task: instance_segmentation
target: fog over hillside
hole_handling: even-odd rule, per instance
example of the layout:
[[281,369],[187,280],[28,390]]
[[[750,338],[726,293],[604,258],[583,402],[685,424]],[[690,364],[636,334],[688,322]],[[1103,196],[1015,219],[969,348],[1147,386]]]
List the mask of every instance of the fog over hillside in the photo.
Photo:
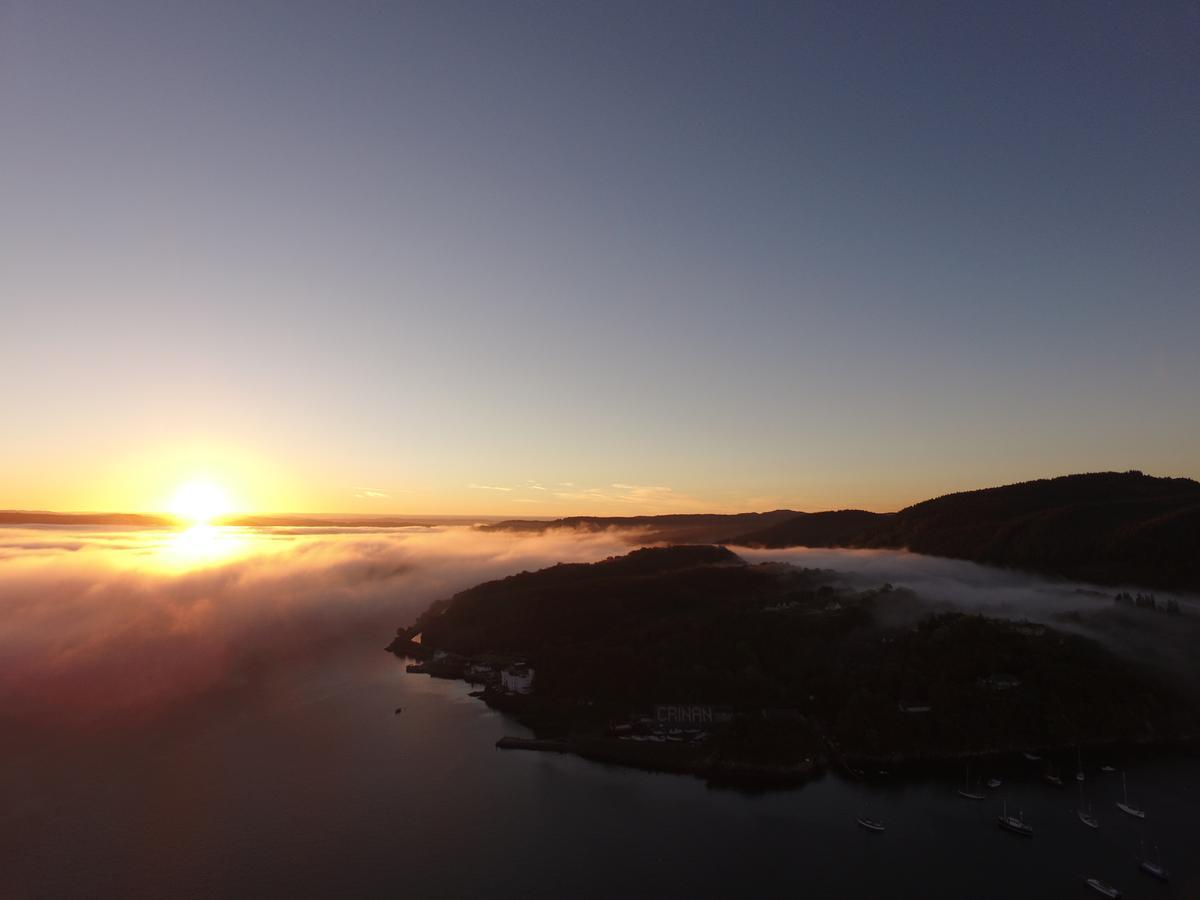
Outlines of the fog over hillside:
[[[1000,569],[963,561],[890,550],[850,550],[795,548],[779,550],[730,547],[750,562],[775,561],[806,567],[839,571],[850,585],[866,588],[888,583],[911,590],[913,597],[899,597],[892,609],[881,608],[887,624],[896,624],[938,610],[956,610],[1015,620],[1027,620],[1076,632],[1100,641],[1129,658],[1172,670],[1200,691],[1200,661],[1193,652],[1200,635],[1200,596],[1159,591],[1152,592],[1162,606],[1169,597],[1179,601],[1182,616],[1116,605],[1113,597],[1120,588],[1044,578],[1020,570]],[[1139,587],[1131,584],[1125,589],[1136,593]]]

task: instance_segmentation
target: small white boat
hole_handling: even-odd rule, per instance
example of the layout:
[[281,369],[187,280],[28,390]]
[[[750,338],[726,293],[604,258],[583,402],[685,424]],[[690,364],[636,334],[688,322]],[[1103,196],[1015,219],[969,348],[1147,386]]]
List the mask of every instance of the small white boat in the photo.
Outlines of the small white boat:
[[1161,881],[1165,882],[1169,881],[1169,874],[1162,865],[1161,858],[1158,853],[1158,849],[1156,846],[1156,858],[1152,860],[1143,853],[1139,854],[1138,859],[1140,869]]
[[1131,816],[1140,819],[1145,819],[1146,815],[1144,810],[1129,803],[1125,773],[1122,771],[1123,795],[1123,800],[1116,803],[1117,808]]
[[1108,765],[1102,765],[1099,770],[1104,773],[1108,774],[1115,773],[1115,767]]
[[1002,814],[998,817],[998,823],[1001,828],[1022,836],[1032,837],[1033,833],[1033,827],[1024,821],[1022,812],[1015,816],[1011,816],[1007,814],[1005,802],[1002,810]]
[[1096,878],[1086,878],[1086,884],[1096,892],[1110,898],[1119,898],[1121,895],[1119,890],[1103,881]]
[[1042,757],[1034,753],[1026,751],[1021,754],[1026,760],[1034,762],[1041,761]]
[[997,778],[990,778],[986,783],[988,788],[993,789],[1000,787],[1003,783],[1001,779]]
[[885,831],[885,825],[881,821],[865,817],[858,817],[857,824],[861,827],[871,832],[880,833]]

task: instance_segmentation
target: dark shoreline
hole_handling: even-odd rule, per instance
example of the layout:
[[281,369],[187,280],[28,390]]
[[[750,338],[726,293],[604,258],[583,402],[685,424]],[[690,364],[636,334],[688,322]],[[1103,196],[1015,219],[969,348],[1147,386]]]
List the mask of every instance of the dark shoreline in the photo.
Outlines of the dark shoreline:
[[[473,694],[490,708],[506,714],[536,734],[530,738],[506,735],[496,742],[497,749],[521,750],[572,755],[593,762],[652,772],[687,775],[706,781],[710,786],[742,790],[780,790],[797,788],[829,774],[845,779],[867,781],[889,777],[935,773],[966,762],[1004,765],[1016,760],[1027,766],[1042,766],[1055,759],[1069,761],[1078,751],[1090,756],[1107,753],[1113,760],[1167,750],[1200,753],[1200,739],[1193,737],[1094,740],[1077,744],[1002,747],[983,751],[880,755],[840,754],[831,748],[800,763],[767,763],[723,757],[707,744],[623,740],[599,734],[549,737],[539,734],[537,724],[524,715],[528,706],[526,698],[484,689]],[[476,686],[454,666],[440,667],[425,660],[419,673]],[[386,648],[403,661],[419,660],[392,646]],[[1073,770],[1064,772],[1064,786],[1071,783]],[[1020,759],[1025,752],[1039,755],[1039,760]]]
[[505,736],[497,741],[496,748],[560,753],[578,756],[590,761],[647,771],[689,775],[706,780],[710,785],[795,787],[825,774],[826,769],[816,761],[791,765],[758,764],[716,759],[707,748],[626,742],[606,737],[551,739]]

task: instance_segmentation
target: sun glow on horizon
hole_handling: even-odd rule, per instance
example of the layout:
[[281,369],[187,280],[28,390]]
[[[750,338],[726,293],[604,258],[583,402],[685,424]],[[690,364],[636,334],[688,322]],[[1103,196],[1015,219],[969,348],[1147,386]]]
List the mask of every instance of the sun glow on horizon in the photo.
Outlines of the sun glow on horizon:
[[186,483],[177,489],[170,502],[169,509],[171,514],[191,525],[203,525],[211,523],[215,518],[230,513],[232,508],[227,492],[220,486],[208,481],[197,480]]
[[153,568],[174,574],[231,562],[265,546],[265,542],[256,539],[254,534],[243,529],[205,524],[196,524],[171,535],[168,540],[158,543],[152,555]]

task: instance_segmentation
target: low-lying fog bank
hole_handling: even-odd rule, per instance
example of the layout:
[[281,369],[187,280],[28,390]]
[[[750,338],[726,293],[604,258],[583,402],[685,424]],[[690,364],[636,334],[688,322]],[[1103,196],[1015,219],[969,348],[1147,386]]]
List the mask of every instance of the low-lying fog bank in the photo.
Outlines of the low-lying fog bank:
[[383,648],[397,625],[407,624],[432,601],[482,581],[567,560],[590,561],[625,552],[619,535],[484,535],[465,527],[401,529],[215,529],[187,532],[102,528],[78,529],[44,528],[0,529],[0,709],[8,719],[57,721],[98,718],[106,714],[146,712],[213,688],[235,685],[272,663],[345,638],[362,636],[362,646]]
[[[631,550],[628,533],[551,531],[541,534],[483,533],[467,527],[417,528],[252,528],[175,531],[113,527],[70,527],[0,528],[0,709],[7,720],[68,722],[152,712],[213,689],[241,685],[274,664],[352,638],[356,648],[383,648],[396,626],[409,624],[430,602],[485,580],[566,561],[593,561]],[[886,582],[915,591],[920,604],[894,613],[904,616],[931,608],[956,608],[1074,628],[1149,662],[1168,662],[1195,678],[1200,672],[1187,647],[1196,638],[1196,600],[1180,597],[1186,615],[1172,616],[1115,606],[1111,591],[966,563],[890,551],[820,550],[734,550],[751,562],[774,560],[841,571],[854,585],[875,586]]]

